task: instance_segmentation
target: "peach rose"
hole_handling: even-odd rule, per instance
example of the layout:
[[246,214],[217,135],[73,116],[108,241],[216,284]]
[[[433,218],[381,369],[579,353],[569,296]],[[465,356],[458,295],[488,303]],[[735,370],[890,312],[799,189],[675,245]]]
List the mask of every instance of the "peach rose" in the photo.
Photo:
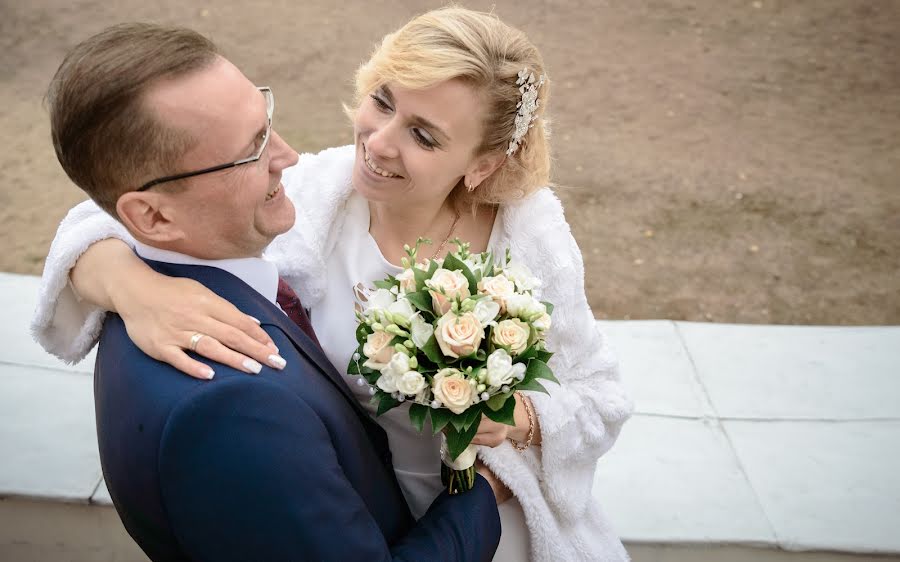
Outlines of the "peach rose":
[[380,369],[388,363],[393,355],[394,350],[390,343],[394,337],[393,335],[383,331],[375,331],[367,337],[366,341],[363,347],[363,354],[369,359],[365,362],[365,366],[374,369]]
[[458,270],[452,271],[440,268],[434,272],[431,278],[425,282],[426,286],[430,289],[429,293],[431,294],[433,307],[436,313],[440,315],[446,314],[451,308],[451,300],[455,298],[464,299],[470,296],[467,278]]
[[478,318],[471,312],[458,316],[452,313],[448,313],[438,319],[435,331],[435,339],[445,356],[456,358],[470,355],[476,351],[484,338],[484,330]]
[[515,294],[515,284],[502,274],[501,274],[493,277],[485,277],[481,279],[478,284],[478,291],[491,297],[496,303],[500,305],[500,314],[505,313],[506,309],[506,299]]
[[400,292],[404,294],[416,291],[416,282],[414,273],[412,269],[406,269],[396,276],[397,281],[399,282]]
[[473,403],[474,393],[473,386],[468,380],[464,378],[461,372],[455,369],[447,368],[438,372],[434,377],[432,383],[432,388],[435,398],[440,401],[443,405],[456,414],[461,414]]
[[500,321],[494,329],[492,335],[492,340],[495,344],[508,350],[511,355],[517,355],[523,352],[527,347],[530,334],[530,330],[528,324],[516,318]]

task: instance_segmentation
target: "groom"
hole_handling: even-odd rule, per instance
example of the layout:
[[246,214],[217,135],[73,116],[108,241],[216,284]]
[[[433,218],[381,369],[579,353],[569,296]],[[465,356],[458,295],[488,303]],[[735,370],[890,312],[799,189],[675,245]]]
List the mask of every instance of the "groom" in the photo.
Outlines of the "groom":
[[[282,170],[296,162],[298,156],[270,127],[275,102],[270,90],[256,87],[204,37],[190,30],[129,23],[111,28],[74,47],[61,65],[48,92],[53,142],[60,162],[71,179],[131,232],[138,242],[137,251],[158,273],[195,279],[261,322],[288,364],[282,372],[267,368],[252,377],[220,364],[209,382],[191,378],[142,353],[130,340],[120,317],[110,314],[102,332],[95,370],[96,421],[103,473],[114,504],[127,530],[152,560],[490,560],[499,542],[500,524],[495,498],[487,481],[480,476],[473,491],[457,496],[439,495],[423,518],[414,522],[395,478],[386,435],[361,407],[315,341],[307,322],[294,323],[274,302],[278,284],[277,270],[259,257],[268,243],[293,225],[295,212],[280,183]],[[196,333],[192,345],[205,337]]]

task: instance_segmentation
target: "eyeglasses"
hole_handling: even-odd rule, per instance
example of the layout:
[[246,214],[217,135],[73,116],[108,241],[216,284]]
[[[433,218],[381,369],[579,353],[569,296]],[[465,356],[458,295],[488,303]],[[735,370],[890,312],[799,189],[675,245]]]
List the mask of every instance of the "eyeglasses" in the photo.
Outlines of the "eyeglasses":
[[274,109],[274,96],[270,87],[258,87],[258,90],[264,95],[266,102],[267,124],[264,136],[258,148],[252,156],[229,163],[206,168],[200,170],[172,175],[159,178],[146,183],[136,190],[139,192],[144,191],[156,185],[218,171],[258,161],[265,150],[270,139]]

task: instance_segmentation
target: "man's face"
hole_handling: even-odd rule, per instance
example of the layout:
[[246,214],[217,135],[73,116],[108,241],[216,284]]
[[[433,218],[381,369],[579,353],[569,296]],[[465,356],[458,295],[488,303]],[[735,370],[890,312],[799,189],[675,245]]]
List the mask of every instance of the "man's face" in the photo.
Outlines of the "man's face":
[[[185,234],[172,249],[204,259],[217,259],[258,256],[274,237],[289,230],[295,221],[295,210],[281,184],[282,171],[297,162],[298,155],[272,129],[267,147],[258,161],[184,180],[186,188],[166,191],[165,183],[153,189],[167,198],[171,221]],[[148,93],[147,103],[168,125],[188,131],[198,142],[184,155],[180,163],[173,163],[172,174],[201,169],[246,158],[254,154],[268,127],[265,96],[234,65],[220,57],[210,68],[158,84]]]

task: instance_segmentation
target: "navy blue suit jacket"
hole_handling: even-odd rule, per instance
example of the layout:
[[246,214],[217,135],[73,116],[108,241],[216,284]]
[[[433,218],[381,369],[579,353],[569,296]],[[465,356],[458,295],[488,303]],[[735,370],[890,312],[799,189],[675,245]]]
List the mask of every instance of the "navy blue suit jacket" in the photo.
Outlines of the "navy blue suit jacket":
[[164,275],[193,278],[259,320],[289,364],[283,372],[264,367],[256,377],[217,364],[213,381],[195,380],[144,354],[130,340],[120,317],[110,313],[101,336],[95,371],[95,404],[101,463],[111,498],[128,532],[152,560],[260,561],[265,560],[490,560],[499,542],[500,524],[495,499],[486,481],[479,476],[475,489],[458,496],[439,495],[423,518],[414,522],[395,478],[386,434],[362,408],[324,354],[280,309],[233,275],[217,268],[147,262]]

